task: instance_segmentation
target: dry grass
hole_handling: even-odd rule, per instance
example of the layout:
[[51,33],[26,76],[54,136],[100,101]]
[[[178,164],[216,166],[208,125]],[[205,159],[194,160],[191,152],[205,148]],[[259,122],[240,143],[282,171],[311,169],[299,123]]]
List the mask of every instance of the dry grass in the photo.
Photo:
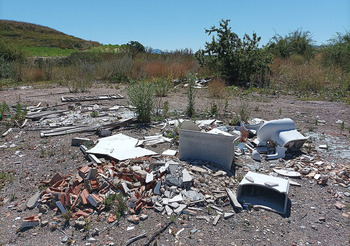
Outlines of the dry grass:
[[211,98],[223,99],[227,97],[227,95],[226,84],[224,80],[215,78],[217,79],[215,79],[211,80],[208,84],[208,96]]
[[346,91],[349,89],[349,75],[336,68],[326,68],[321,65],[319,61],[319,56],[309,62],[305,62],[302,57],[295,56],[287,59],[276,58],[271,67],[272,73],[270,87],[279,90],[296,92],[302,95],[309,95],[316,94],[329,96],[333,94],[345,96]]

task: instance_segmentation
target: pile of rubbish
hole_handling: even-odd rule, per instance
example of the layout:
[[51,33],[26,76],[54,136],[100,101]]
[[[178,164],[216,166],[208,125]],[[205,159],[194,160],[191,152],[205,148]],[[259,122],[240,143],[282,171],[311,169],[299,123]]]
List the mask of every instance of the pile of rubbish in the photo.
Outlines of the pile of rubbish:
[[[282,214],[288,213],[288,194],[290,185],[300,186],[294,179],[306,178],[321,185],[326,185],[331,181],[344,187],[348,187],[350,182],[350,167],[324,161],[316,154],[306,154],[300,151],[309,139],[296,130],[293,120],[287,118],[268,121],[254,119],[239,126],[229,126],[216,119],[200,120],[193,122],[181,119],[169,120],[152,126],[160,131],[158,134],[137,139],[120,133],[112,136],[112,130],[132,122],[134,116],[129,107],[125,108],[117,106],[105,110],[96,105],[91,108],[79,106],[79,111],[71,112],[65,111],[46,111],[40,112],[39,105],[26,117],[35,121],[34,126],[41,130],[41,138],[79,132],[97,132],[100,137],[97,142],[87,138],[72,138],[72,145],[79,147],[90,162],[78,168],[75,174],[56,173],[50,180],[42,182],[41,190],[28,200],[27,205],[29,209],[39,208],[39,213],[23,219],[22,229],[49,223],[41,219],[41,215],[52,211],[75,220],[74,226],[82,230],[94,214],[103,214],[106,221],[111,224],[118,222],[120,216],[126,216],[129,223],[136,224],[147,218],[147,209],[168,216],[186,214],[194,215],[198,219],[217,224],[221,217],[227,219],[244,209],[259,208],[267,209]],[[243,156],[251,162],[243,165],[244,176],[235,176],[236,167],[235,160]],[[145,147],[168,143],[170,148],[160,154]],[[91,122],[90,110],[98,112],[99,116],[94,127],[85,122]],[[274,159],[273,169],[261,168],[265,162]],[[63,98],[62,101],[73,102],[92,98]],[[102,97],[97,100],[108,100],[121,98],[117,97]],[[214,209],[217,216],[208,216],[210,209]],[[111,202],[116,206],[111,209]],[[118,119],[111,122],[111,118]]]

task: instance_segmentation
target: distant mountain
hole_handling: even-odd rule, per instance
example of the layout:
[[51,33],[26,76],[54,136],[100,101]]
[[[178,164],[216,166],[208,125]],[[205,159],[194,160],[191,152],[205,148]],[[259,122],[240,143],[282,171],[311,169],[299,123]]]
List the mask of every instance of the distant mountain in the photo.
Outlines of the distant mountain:
[[82,39],[69,35],[63,33],[48,27],[43,26],[29,23],[14,21],[4,20],[0,20],[0,38],[6,42],[11,42],[14,46],[41,47],[55,47],[63,49],[87,49],[93,47],[99,46],[101,44],[93,41],[89,41]]

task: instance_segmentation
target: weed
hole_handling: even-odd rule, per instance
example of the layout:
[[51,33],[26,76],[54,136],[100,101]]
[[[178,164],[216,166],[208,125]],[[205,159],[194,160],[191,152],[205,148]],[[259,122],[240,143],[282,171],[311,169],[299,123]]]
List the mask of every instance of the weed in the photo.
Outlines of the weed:
[[12,174],[4,172],[5,171],[0,171],[0,190],[2,190],[2,189],[7,182],[12,182],[14,179]]
[[207,208],[207,212],[209,216],[211,211],[211,206],[208,205],[206,208]]
[[224,112],[225,116],[228,111],[229,102],[228,98],[225,98],[224,108]]
[[4,100],[0,106],[0,120],[2,120],[5,115],[10,115],[10,111],[9,107],[5,101]]
[[218,107],[216,103],[214,102],[212,102],[209,112],[209,115],[212,117],[216,117],[218,114]]
[[55,150],[50,150],[48,153],[49,158],[50,157],[53,157],[55,154]]
[[94,118],[98,117],[99,114],[98,111],[92,111],[90,114],[91,117]]
[[279,111],[279,115],[283,114],[282,113],[282,109],[280,107]]
[[149,123],[151,120],[151,113],[153,109],[154,103],[154,97],[153,95],[154,89],[152,84],[144,82],[145,81],[140,81],[132,84],[128,87],[127,92],[128,95],[131,102],[136,108],[137,120],[143,123]]
[[172,214],[169,219],[171,222],[175,223],[177,220],[177,215],[176,214]]
[[343,120],[340,126],[340,130],[343,131],[345,128],[345,124]]
[[12,193],[10,199],[10,201],[14,201],[16,198],[16,193]]
[[169,109],[169,103],[170,102],[166,101],[163,103],[163,107],[162,112],[164,117],[167,118],[169,115],[170,110]]
[[44,158],[45,154],[45,149],[41,148],[40,157],[40,158]]
[[115,193],[113,194],[109,194],[104,201],[104,206],[105,204],[106,209],[110,209],[113,205],[117,195]]
[[243,178],[243,176],[242,175],[238,175],[236,179],[237,179],[237,182],[241,182]]
[[251,113],[250,110],[250,108],[249,103],[246,102],[242,100],[241,101],[238,111],[239,118],[241,122],[248,123],[249,118]]
[[193,117],[195,113],[194,105],[195,103],[195,96],[196,92],[194,88],[195,82],[195,76],[191,74],[189,75],[188,76],[188,88],[187,93],[188,99],[188,103],[186,111],[186,115],[190,117]]
[[91,223],[89,219],[87,218],[83,221],[85,221],[85,224],[83,229],[86,231],[89,231],[91,228]]
[[63,214],[62,215],[62,216],[65,220],[67,223],[72,217],[72,213],[70,209],[66,208],[66,212]]
[[116,204],[118,208],[118,212],[122,215],[124,215],[126,213],[127,209],[127,205],[122,193],[118,193],[118,194],[115,199],[116,200]]

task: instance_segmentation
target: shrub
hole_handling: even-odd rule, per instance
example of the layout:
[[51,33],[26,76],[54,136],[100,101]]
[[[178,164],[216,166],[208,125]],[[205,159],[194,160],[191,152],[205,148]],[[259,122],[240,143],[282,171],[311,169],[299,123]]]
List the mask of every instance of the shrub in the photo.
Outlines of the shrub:
[[299,55],[303,56],[306,60],[310,60],[313,56],[314,49],[312,45],[314,41],[313,40],[310,31],[302,31],[302,29],[298,29],[291,32],[283,38],[280,34],[275,34],[270,41],[268,45],[268,50],[277,57],[286,58],[290,57],[292,55]]
[[137,120],[143,123],[149,123],[151,120],[151,113],[153,109],[154,103],[154,89],[152,83],[147,83],[144,81],[133,82],[127,89],[127,94],[131,102],[136,108]]
[[324,47],[323,51],[322,52],[323,55],[322,60],[324,65],[327,66],[333,66],[342,68],[345,71],[350,72],[350,32],[344,33],[346,34],[337,33],[337,35],[329,41],[328,45]]
[[228,27],[229,20],[222,20],[219,27],[214,26],[204,31],[210,35],[216,32],[216,37],[214,36],[212,42],[205,42],[205,50],[199,50],[196,54],[197,59],[202,66],[208,67],[215,73],[234,84],[239,85],[244,85],[253,80],[258,76],[262,82],[265,80],[265,74],[271,59],[270,55],[263,49],[259,49],[259,43],[261,38],[254,33],[251,37],[249,35],[245,34],[242,41],[236,33],[232,32],[230,27]]

